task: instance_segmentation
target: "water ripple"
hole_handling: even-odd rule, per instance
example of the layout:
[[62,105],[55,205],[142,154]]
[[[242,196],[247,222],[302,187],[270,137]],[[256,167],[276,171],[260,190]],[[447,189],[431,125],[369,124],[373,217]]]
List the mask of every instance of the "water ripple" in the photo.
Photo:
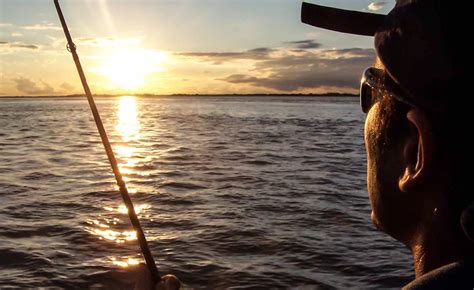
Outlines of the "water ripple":
[[[370,222],[370,209],[365,188],[365,155],[363,141],[363,116],[359,111],[357,100],[351,98],[227,97],[122,98],[100,98],[97,102],[125,179],[160,270],[178,275],[189,289],[294,289],[381,288],[399,287],[412,278],[410,256],[406,250],[375,230]],[[132,229],[85,100],[76,98],[60,99],[0,99],[0,217],[4,222],[0,224],[0,285],[5,288],[132,289],[137,272],[136,263],[142,261]]]

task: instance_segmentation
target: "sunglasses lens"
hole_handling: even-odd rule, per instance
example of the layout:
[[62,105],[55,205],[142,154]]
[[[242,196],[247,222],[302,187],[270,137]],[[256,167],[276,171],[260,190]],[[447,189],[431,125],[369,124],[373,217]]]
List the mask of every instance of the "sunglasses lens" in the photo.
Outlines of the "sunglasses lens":
[[362,110],[364,113],[368,113],[372,105],[372,89],[367,84],[363,83],[361,86],[360,95],[360,103]]

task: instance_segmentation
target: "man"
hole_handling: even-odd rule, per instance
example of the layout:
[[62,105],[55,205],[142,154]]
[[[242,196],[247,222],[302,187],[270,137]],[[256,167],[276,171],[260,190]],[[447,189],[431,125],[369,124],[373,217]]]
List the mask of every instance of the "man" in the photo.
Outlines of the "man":
[[[368,68],[363,74],[360,93],[362,110],[367,114],[365,126],[365,139],[368,161],[368,190],[372,208],[372,221],[378,228],[405,244],[413,253],[416,278],[406,289],[474,289],[474,195],[468,187],[471,150],[470,136],[471,110],[464,100],[469,96],[469,83],[466,59],[470,56],[469,48],[458,36],[467,37],[468,10],[442,0],[397,0],[396,6],[387,16],[336,9],[303,3],[302,16],[303,22],[319,27],[349,33],[374,36],[377,56],[374,67]],[[160,283],[172,290],[173,278]],[[151,281],[146,276],[142,281]]]
[[470,143],[462,137],[467,134],[466,128],[471,122],[467,107],[461,100],[468,95],[467,45],[456,37],[467,30],[467,19],[466,10],[444,0],[397,0],[396,6],[387,16],[336,9],[303,3],[302,21],[318,27],[349,33],[374,36],[377,56],[374,67],[368,68],[363,74],[360,93],[362,109],[367,115],[365,126],[365,139],[368,161],[368,190],[372,208],[372,222],[380,229],[406,245],[413,253],[416,280],[407,285],[406,289],[474,289],[474,194],[468,186],[469,157],[472,149]]

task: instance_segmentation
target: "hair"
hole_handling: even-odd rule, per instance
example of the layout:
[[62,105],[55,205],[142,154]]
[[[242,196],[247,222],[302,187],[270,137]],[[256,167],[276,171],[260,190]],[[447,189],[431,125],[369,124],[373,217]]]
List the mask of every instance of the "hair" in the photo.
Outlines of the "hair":
[[409,106],[389,96],[381,91],[377,91],[376,94],[382,94],[378,97],[380,100],[380,106],[379,119],[382,130],[379,140],[381,146],[386,147],[391,147],[398,143],[398,140],[407,134],[410,129],[409,124],[405,121],[407,112],[410,110]]
[[[434,165],[438,170],[437,174],[433,178],[442,177],[445,183],[443,187],[447,190],[449,190],[447,198],[450,207],[455,211],[460,212],[470,204],[474,202],[474,195],[468,187],[469,173],[470,157],[472,151],[471,144],[464,136],[468,125],[467,121],[468,115],[462,112],[442,113],[419,108],[425,112],[432,128],[435,144],[432,152],[435,156]],[[380,146],[389,148],[399,143],[413,128],[408,121],[406,116],[411,107],[389,96],[385,93],[379,92],[383,96],[379,96],[380,100],[380,111],[379,120],[381,124]]]
[[[373,90],[372,93],[377,95],[372,98],[380,100],[380,116],[379,120],[381,129],[378,137],[379,143],[378,145],[382,147],[381,149],[389,148],[398,142],[397,141],[408,132],[409,128],[408,124],[403,121],[409,109],[409,106],[394,99],[384,92],[379,90]],[[384,66],[380,59],[377,57],[373,66],[384,70]]]

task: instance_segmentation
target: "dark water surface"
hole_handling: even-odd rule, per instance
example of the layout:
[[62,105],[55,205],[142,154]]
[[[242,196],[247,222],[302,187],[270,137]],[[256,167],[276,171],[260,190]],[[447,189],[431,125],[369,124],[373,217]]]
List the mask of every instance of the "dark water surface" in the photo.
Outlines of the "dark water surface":
[[[111,139],[153,252],[161,271],[175,273],[190,289],[270,289],[369,288],[399,287],[412,278],[412,263],[408,252],[398,243],[375,230],[370,221],[370,208],[366,193],[365,154],[363,144],[363,116],[355,98],[255,97],[200,97],[146,98],[122,97],[98,99],[98,106]],[[129,289],[133,284],[137,263],[142,261],[135,239],[86,101],[82,99],[0,99],[0,287],[40,287]]]

